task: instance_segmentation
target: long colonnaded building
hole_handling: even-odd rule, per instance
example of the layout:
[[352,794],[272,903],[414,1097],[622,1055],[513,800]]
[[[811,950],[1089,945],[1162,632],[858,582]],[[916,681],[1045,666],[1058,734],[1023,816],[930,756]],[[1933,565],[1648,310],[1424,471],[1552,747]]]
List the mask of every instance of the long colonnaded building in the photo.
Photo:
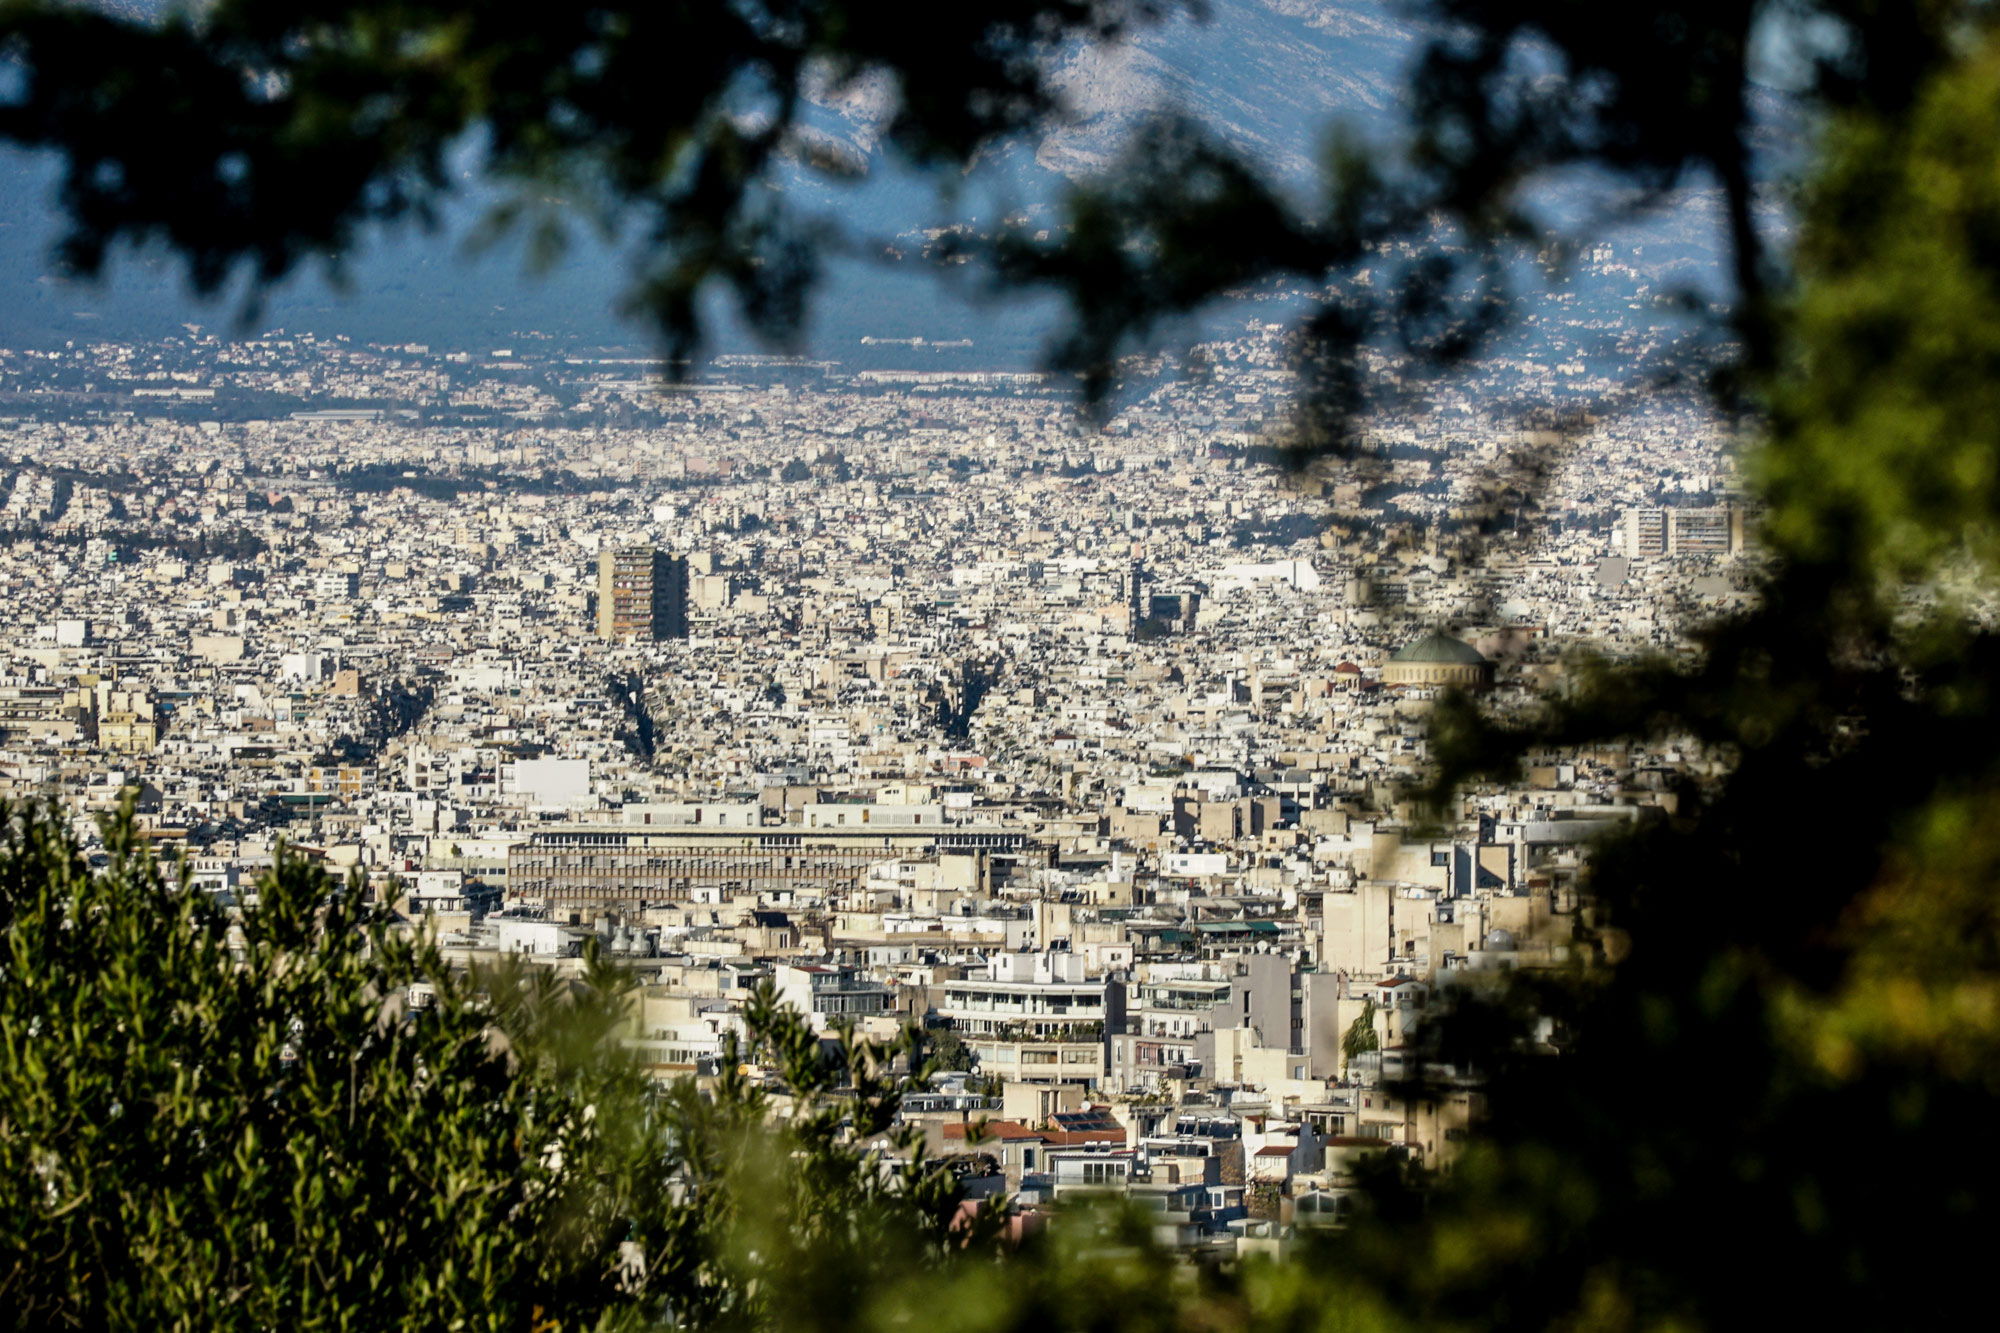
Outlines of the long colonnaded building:
[[932,860],[954,855],[971,857],[982,887],[1014,865],[1045,866],[1048,851],[1023,831],[991,825],[936,824],[827,826],[805,823],[734,829],[710,826],[562,825],[540,830],[508,851],[509,904],[547,910],[553,918],[591,919],[601,910],[628,911],[651,905],[693,901],[723,901],[739,895],[805,891],[830,893],[857,888],[874,865],[893,860]]

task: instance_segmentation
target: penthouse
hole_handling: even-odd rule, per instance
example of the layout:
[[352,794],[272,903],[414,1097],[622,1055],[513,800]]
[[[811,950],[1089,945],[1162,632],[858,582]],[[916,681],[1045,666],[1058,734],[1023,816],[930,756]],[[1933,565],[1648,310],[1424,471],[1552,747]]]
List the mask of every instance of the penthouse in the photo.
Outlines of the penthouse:
[[958,1030],[978,1057],[981,1069],[997,1076],[1037,1082],[1097,1085],[1103,1077],[1107,1036],[1123,1027],[1125,984],[1108,978],[1089,979],[1082,955],[1054,951],[1038,953],[1002,953],[991,959],[985,976],[949,981],[936,1012]]

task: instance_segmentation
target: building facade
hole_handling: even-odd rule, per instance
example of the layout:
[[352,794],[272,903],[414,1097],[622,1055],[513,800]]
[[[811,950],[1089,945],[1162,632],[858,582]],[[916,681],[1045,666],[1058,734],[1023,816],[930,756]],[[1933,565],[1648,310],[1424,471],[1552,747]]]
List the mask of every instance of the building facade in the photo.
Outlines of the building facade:
[[1124,1030],[1124,983],[1107,978],[1089,979],[1082,956],[1060,952],[998,954],[990,961],[986,975],[949,981],[935,1012],[961,1034],[989,1076],[1033,1082],[1098,1085],[1105,1073],[1109,1037]]
[[688,567],[686,559],[651,547],[634,547],[601,552],[598,564],[597,632],[600,639],[617,640],[629,637],[644,640],[683,639],[688,638]]
[[1637,559],[1697,554],[1723,556],[1739,555],[1746,549],[1745,512],[1733,505],[1703,508],[1634,507],[1623,512],[1618,531],[1624,555]]
[[807,890],[822,894],[858,889],[871,867],[898,859],[933,859],[948,853],[970,853],[981,858],[1044,860],[1022,832],[980,826],[870,827],[808,828],[796,825],[737,830],[701,825],[564,825],[538,831],[508,850],[509,905],[591,917],[600,909],[621,910],[674,902],[721,901],[739,894],[777,894]]

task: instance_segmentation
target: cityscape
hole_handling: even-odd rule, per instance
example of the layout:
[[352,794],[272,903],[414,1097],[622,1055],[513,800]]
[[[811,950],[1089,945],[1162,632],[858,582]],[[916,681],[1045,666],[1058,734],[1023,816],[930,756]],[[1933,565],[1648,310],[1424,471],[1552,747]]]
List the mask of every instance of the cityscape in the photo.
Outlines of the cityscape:
[[1842,0],[1015,0],[523,5],[504,0],[0,0],[0,1324],[124,1333],[1721,1333],[1778,1328],[1900,1330],[1977,1303],[2000,1193],[2000,653],[2000,7]]
[[[1517,783],[1466,788],[1440,813],[1421,802],[1435,701],[1468,690],[1502,717],[1563,689],[1580,662],[1689,657],[1689,629],[1745,602],[1758,564],[1730,430],[1699,397],[1523,413],[1477,382],[1418,416],[1371,421],[1356,465],[1290,467],[1266,442],[1291,396],[1283,329],[1203,345],[1200,377],[1138,360],[1101,424],[1043,373],[872,369],[768,356],[724,357],[697,375],[535,343],[473,351],[286,335],[0,352],[0,531],[10,606],[0,654],[0,796],[51,801],[101,860],[100,819],[129,801],[146,842],[225,909],[250,907],[284,847],[363,892],[462,966],[509,955],[563,976],[610,956],[638,978],[620,1042],[656,1080],[711,1079],[745,1039],[744,1007],[766,982],[824,1037],[923,1029],[953,1057],[898,1113],[973,1201],[998,1196],[1018,1221],[1078,1190],[1119,1193],[1152,1211],[1161,1243],[1204,1256],[1283,1251],[1295,1229],[1344,1221],[1359,1159],[1388,1150],[1447,1171],[1482,1105],[1469,1071],[1436,1100],[1407,1098],[1405,1056],[1428,1013],[1486,975],[1566,966],[1581,872],[1593,840],[1669,817],[1712,762],[1694,749],[1632,741],[1536,754]],[[1534,487],[1509,472],[1520,450],[1558,460]]]

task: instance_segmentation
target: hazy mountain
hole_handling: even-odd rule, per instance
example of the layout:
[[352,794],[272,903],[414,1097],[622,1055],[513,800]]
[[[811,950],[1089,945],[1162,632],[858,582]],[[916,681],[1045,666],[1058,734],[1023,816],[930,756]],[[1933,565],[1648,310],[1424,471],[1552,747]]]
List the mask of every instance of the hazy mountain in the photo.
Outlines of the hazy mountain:
[[1332,3],[1327,0],[1217,0],[1205,22],[1184,16],[1116,45],[1078,45],[1058,62],[1054,80],[1078,119],[1044,136],[1036,160],[1067,176],[1086,174],[1112,162],[1124,140],[1149,114],[1189,114],[1227,143],[1291,184],[1312,179],[1319,145],[1336,120],[1378,130],[1388,126],[1415,42],[1411,30],[1375,3]]
[[[1414,34],[1375,0],[1212,0],[1202,21],[1183,15],[1112,45],[1076,45],[1058,55],[1053,73],[1070,114],[1035,139],[990,153],[945,209],[934,181],[899,167],[882,146],[888,91],[870,82],[818,91],[801,136],[847,163],[861,178],[843,183],[796,170],[787,184],[799,209],[836,218],[852,235],[881,241],[960,219],[986,224],[1004,212],[1048,216],[1070,182],[1107,166],[1149,115],[1190,115],[1293,190],[1311,186],[1318,149],[1336,121],[1379,134],[1394,126],[1397,91],[1416,45]],[[526,275],[518,243],[468,257],[464,238],[502,194],[469,171],[440,236],[405,230],[373,233],[348,257],[346,291],[336,291],[318,274],[300,274],[268,298],[253,325],[460,346],[515,338],[532,329],[569,341],[645,346],[648,331],[614,313],[632,265],[620,248],[587,239],[539,278]],[[54,278],[48,256],[58,227],[51,205],[56,163],[47,157],[0,149],[0,344],[42,344],[76,338],[156,336],[186,322],[236,328],[241,296],[202,306],[190,301],[172,263],[159,256],[120,255],[104,288]],[[973,341],[953,358],[1014,365],[1033,360],[1056,311],[1051,301],[981,302],[925,273],[849,259],[831,261],[806,343],[815,354],[859,358],[861,337]],[[713,325],[716,350],[743,349],[749,342],[718,301]],[[932,350],[870,353],[930,363],[945,354]]]

